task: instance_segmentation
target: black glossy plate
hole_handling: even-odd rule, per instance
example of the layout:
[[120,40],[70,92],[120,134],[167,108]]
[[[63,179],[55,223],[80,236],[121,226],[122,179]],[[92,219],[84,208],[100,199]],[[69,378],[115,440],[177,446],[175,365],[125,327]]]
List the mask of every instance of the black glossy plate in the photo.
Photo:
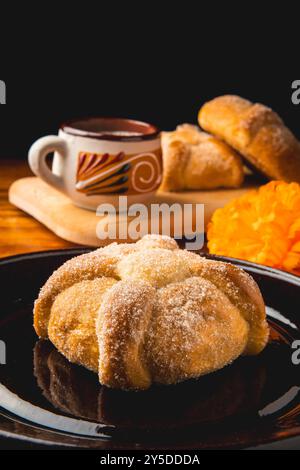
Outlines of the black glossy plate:
[[78,366],[70,364],[49,342],[39,340],[32,329],[32,306],[40,288],[55,268],[68,259],[86,250],[64,250],[23,255],[0,260],[0,339],[6,343],[6,365],[0,365],[0,435],[16,439],[24,439],[38,444],[106,449],[161,449],[212,449],[257,447],[262,448],[300,448],[300,366],[292,364],[293,342],[300,339],[300,279],[285,273],[249,263],[231,260],[253,275],[261,288],[268,310],[268,318],[271,329],[271,340],[263,353],[256,357],[243,357],[219,372],[174,386],[164,387],[155,386],[145,392],[124,392],[111,390],[99,385],[96,375]]

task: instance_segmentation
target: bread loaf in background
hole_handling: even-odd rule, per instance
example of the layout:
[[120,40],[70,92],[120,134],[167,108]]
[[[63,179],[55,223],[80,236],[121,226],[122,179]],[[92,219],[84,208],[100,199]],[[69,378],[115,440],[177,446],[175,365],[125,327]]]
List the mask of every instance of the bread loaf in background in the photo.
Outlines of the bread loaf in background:
[[254,167],[269,178],[279,180],[300,182],[300,143],[286,126],[278,115],[268,107],[258,103],[253,103],[236,95],[225,95],[216,98],[204,104],[200,109],[198,118],[200,126],[206,131],[215,135],[234,148]]
[[212,189],[222,187],[227,187],[232,188],[241,186],[244,176],[242,162],[240,156],[230,147],[224,142],[205,132],[201,132],[197,126],[186,124],[178,126],[174,132],[162,132],[162,142],[163,164],[164,169],[162,183],[160,189],[166,191],[179,191],[183,190]]

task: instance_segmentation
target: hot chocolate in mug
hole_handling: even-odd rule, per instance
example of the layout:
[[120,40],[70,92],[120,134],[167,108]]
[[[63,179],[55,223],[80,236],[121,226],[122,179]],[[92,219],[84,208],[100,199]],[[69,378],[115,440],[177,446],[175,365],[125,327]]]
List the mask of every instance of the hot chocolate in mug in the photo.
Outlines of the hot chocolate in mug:
[[[49,184],[68,195],[75,205],[89,209],[96,209],[101,203],[110,203],[117,207],[120,196],[128,196],[128,204],[135,202],[145,202],[149,200],[160,184],[162,172],[162,163],[159,130],[152,124],[127,119],[98,117],[71,121],[61,126],[58,136],[50,136],[42,137],[33,144],[29,152],[29,165],[34,173]],[[54,152],[54,157],[51,171],[46,161],[47,154]]]

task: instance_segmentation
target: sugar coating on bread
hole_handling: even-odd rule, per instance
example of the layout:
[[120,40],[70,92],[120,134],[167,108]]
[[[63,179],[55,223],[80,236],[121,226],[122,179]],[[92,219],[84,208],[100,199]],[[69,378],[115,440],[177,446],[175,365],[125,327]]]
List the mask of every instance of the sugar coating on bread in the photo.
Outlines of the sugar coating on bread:
[[211,282],[199,277],[190,277],[181,282],[172,283],[162,288],[157,292],[155,304],[147,339],[147,348],[152,376],[155,381],[162,383],[173,383],[187,378],[196,377],[216,370],[231,362],[243,352],[246,346],[248,338],[248,325],[235,306]]
[[155,296],[155,289],[146,282],[139,280],[133,281],[121,281],[113,286],[105,295],[96,322],[96,328],[99,345],[99,378],[100,382],[117,388],[130,389],[134,383],[134,388],[147,389],[151,383],[151,376],[144,356],[145,336],[152,313]]
[[56,347],[60,351],[72,362],[80,364],[84,361],[86,367],[96,372],[98,371],[99,353],[95,327],[95,323],[105,292],[113,286],[118,281],[109,277],[101,277],[93,280],[81,281],[62,291],[56,298],[52,306],[48,327],[48,332],[49,338]]
[[100,382],[111,387],[125,389],[146,389],[154,382],[169,384],[208,373],[227,365],[242,354],[257,354],[264,348],[268,339],[268,330],[263,299],[254,280],[239,268],[226,263],[207,260],[194,253],[179,249],[175,241],[168,237],[149,235],[134,244],[114,244],[86,255],[72,259],[55,271],[42,289],[34,308],[34,324],[38,335],[43,324],[43,337],[48,337],[62,354],[71,361],[98,372]]
[[132,253],[118,263],[118,274],[121,279],[141,279],[146,281],[155,287],[161,287],[167,284],[185,279],[190,275],[189,265],[184,251],[176,250],[170,254],[169,251],[163,248],[152,249],[146,248],[147,249]]
[[252,166],[271,179],[283,180],[289,182],[295,181],[300,183],[300,143],[286,126],[278,115],[270,108],[261,104],[252,102],[235,95],[225,95],[216,98],[204,104],[200,109],[198,119],[201,127],[224,141],[241,154]]

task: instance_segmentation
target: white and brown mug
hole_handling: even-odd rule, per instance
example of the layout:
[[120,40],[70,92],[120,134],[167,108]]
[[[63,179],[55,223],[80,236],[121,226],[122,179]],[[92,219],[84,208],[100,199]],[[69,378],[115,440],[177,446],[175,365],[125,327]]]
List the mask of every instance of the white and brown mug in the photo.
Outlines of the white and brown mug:
[[[103,203],[110,203],[117,207],[120,195],[128,196],[128,205],[132,202],[145,202],[149,200],[160,184],[162,172],[162,162],[159,130],[154,125],[129,119],[97,117],[74,120],[62,125],[57,136],[53,135],[40,138],[31,147],[29,153],[29,165],[35,174],[48,183],[69,196],[73,203],[83,208],[94,209]],[[46,161],[46,156],[54,151],[54,157],[51,171]]]

